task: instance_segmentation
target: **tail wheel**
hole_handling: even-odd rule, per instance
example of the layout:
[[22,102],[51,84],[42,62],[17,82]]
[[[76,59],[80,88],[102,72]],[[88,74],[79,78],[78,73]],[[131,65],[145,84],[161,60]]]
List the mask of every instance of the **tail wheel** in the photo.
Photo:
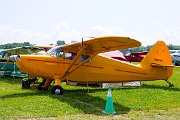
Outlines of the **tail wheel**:
[[52,94],[61,95],[63,94],[63,88],[62,87],[57,85],[58,86],[54,86],[51,91]]
[[168,80],[164,80],[169,84],[169,87],[174,87],[174,84],[170,83]]
[[169,84],[169,87],[174,87],[174,84]]

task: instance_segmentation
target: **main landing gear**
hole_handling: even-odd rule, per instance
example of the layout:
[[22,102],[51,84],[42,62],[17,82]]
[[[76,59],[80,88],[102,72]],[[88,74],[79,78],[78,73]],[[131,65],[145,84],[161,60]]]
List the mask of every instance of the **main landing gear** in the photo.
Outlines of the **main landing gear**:
[[48,87],[45,88],[44,86],[47,81],[48,80],[44,79],[43,80],[38,86],[38,90],[46,90],[47,92],[48,88]]
[[169,87],[174,87],[174,84],[170,83],[168,80],[164,80],[169,84]]
[[[55,82],[55,86],[52,87],[51,92],[52,94],[61,95],[63,94],[63,88],[60,86],[61,82],[59,79],[56,79]],[[38,86],[38,90],[46,90],[47,92],[49,85],[50,87],[50,85],[52,81],[52,80],[47,79],[47,80],[44,79]]]

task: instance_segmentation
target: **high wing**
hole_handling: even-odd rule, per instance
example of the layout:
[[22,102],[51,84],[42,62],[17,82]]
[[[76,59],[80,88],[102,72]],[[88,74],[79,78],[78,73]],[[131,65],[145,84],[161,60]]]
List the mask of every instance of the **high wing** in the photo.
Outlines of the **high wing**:
[[[76,57],[71,63],[64,73],[61,75],[60,79],[62,79],[84,64],[89,60],[99,53],[111,51],[117,50],[130,48],[134,47],[138,47],[142,44],[140,42],[134,39],[132,39],[128,37],[109,36],[108,36],[104,36],[106,37],[100,37],[91,39],[86,41],[82,41],[82,43],[75,43],[67,45],[62,46],[62,47],[65,51],[69,51],[73,52],[78,53]],[[82,55],[80,54],[85,54],[83,53],[90,55],[90,57],[77,66],[73,69],[71,69],[74,64],[79,58]]]
[[41,49],[44,49],[45,53],[46,52],[53,47],[55,46],[49,45],[50,46],[40,45],[35,45],[34,47]]
[[15,54],[29,54],[36,53],[43,50],[47,51],[48,50],[54,46],[25,46],[23,47],[18,47],[10,49],[3,49],[6,53]]
[[16,54],[23,53],[25,51],[22,51],[22,47],[15,47],[17,48],[5,49],[3,50],[7,53]]
[[13,54],[27,54],[36,53],[41,50],[43,49],[32,46],[26,46],[24,47],[18,47],[10,49],[4,49],[5,52]]
[[84,51],[86,54],[93,55],[97,53],[99,53],[111,51],[125,49],[130,48],[137,47],[141,46],[141,43],[138,41],[134,39],[132,39],[128,37],[111,36],[104,36],[106,37],[102,36],[104,37],[99,37],[91,39],[86,41],[75,43],[74,43],[67,45],[61,47],[64,48],[66,50],[78,53],[83,46],[84,50]]

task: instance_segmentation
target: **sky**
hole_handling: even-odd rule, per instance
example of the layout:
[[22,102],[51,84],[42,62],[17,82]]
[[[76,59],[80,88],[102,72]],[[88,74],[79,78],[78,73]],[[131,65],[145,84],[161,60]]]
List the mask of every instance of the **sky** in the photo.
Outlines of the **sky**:
[[31,44],[42,45],[56,44],[57,40],[64,40],[67,44],[73,41],[81,41],[82,37],[85,39],[92,36],[94,37],[103,36],[123,36],[132,38],[137,40],[141,42],[143,46],[152,45],[158,40],[162,40],[166,42],[166,44],[180,45],[180,6],[180,0],[0,0],[0,44],[3,44],[17,42],[30,42]]

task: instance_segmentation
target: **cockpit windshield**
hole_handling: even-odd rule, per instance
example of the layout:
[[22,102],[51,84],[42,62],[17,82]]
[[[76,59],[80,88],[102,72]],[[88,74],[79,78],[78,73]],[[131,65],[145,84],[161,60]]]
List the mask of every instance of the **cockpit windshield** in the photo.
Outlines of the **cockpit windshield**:
[[49,55],[56,57],[61,57],[64,51],[60,46],[56,46],[52,48],[47,51],[46,54]]

